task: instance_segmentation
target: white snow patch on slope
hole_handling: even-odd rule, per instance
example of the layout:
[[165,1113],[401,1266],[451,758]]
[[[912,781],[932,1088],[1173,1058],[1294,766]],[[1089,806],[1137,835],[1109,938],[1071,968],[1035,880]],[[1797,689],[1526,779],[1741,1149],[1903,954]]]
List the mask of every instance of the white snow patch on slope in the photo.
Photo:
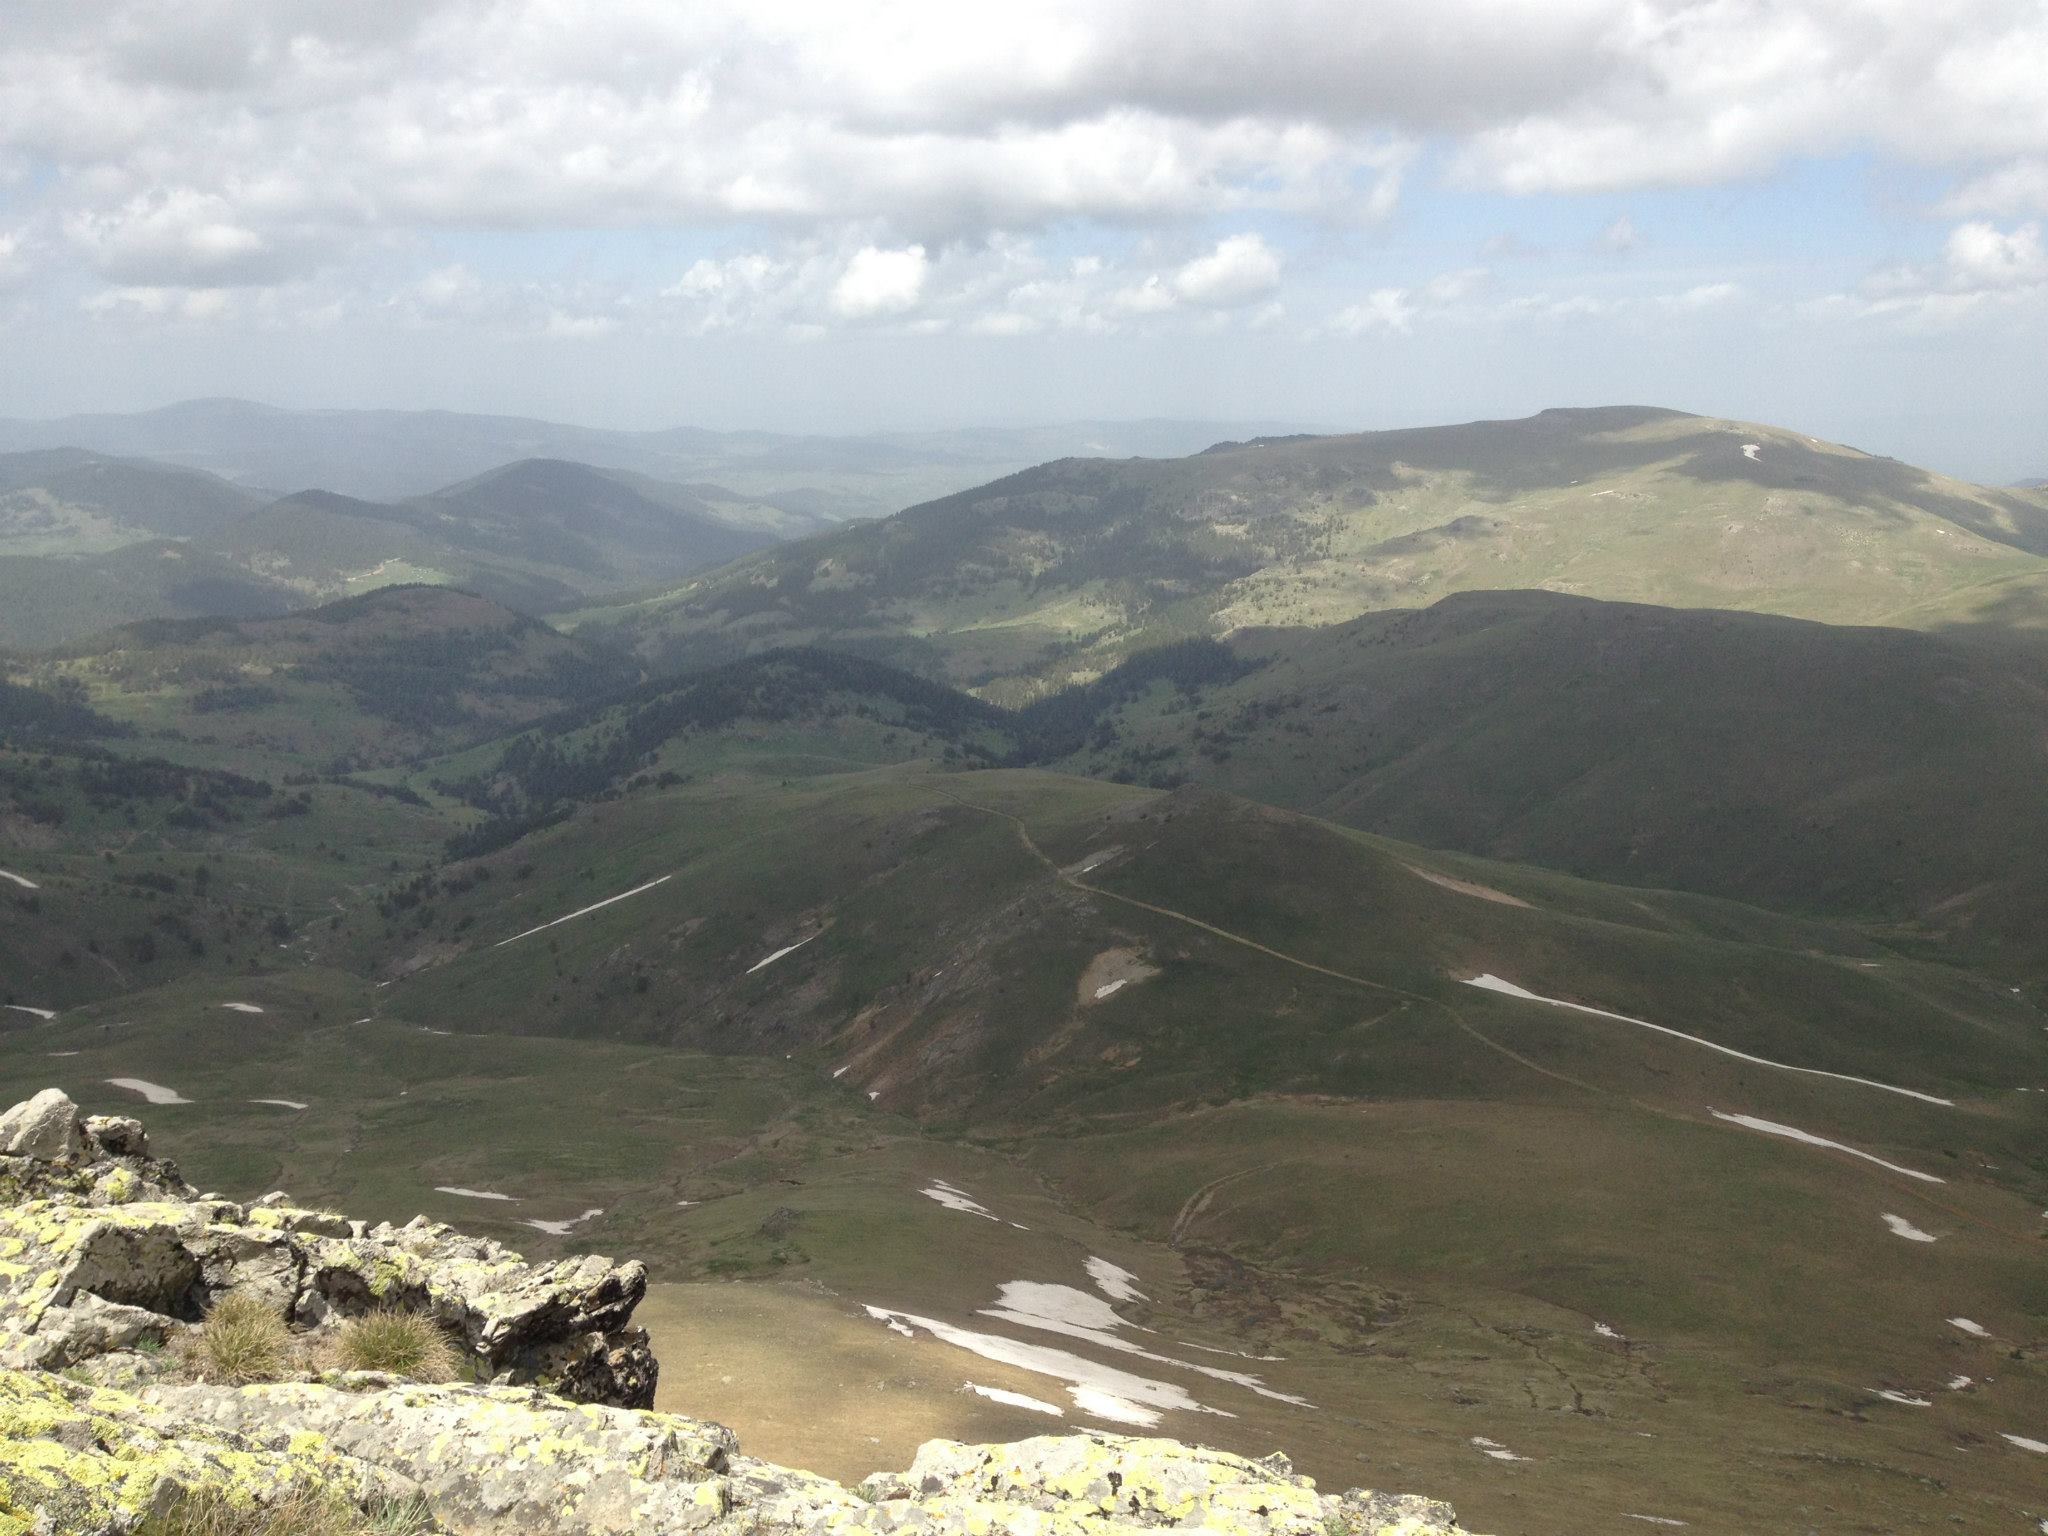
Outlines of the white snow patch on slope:
[[1954,1317],[1946,1320],[1953,1326],[1969,1335],[1980,1338],[1990,1338],[1989,1332],[1979,1324],[1972,1320],[1965,1317]]
[[1624,1517],[1641,1522],[1670,1527],[1687,1527],[1688,1521],[1642,1514],[1625,1514]]
[[1306,1399],[1271,1389],[1256,1375],[1184,1361],[1150,1351],[1113,1333],[1113,1329],[1130,1326],[1099,1298],[1069,1286],[1015,1280],[1002,1286],[997,1307],[982,1310],[981,1315],[1018,1326],[1074,1338],[1105,1349],[1189,1371],[1245,1388],[1265,1398],[1309,1409],[1315,1406]]
[[748,968],[746,974],[751,975],[809,943],[819,935],[813,934],[804,939],[775,951]]
[[1142,1301],[1150,1299],[1135,1287],[1138,1276],[1102,1258],[1090,1257],[1086,1262],[1086,1270],[1099,1289],[1113,1300],[1124,1301]]
[[1901,1166],[1846,1145],[1785,1125],[1749,1116],[1709,1110],[1716,1118],[1769,1134],[1781,1136],[1820,1147],[1844,1152],[1892,1171],[1927,1183],[1942,1184],[1948,1182],[1943,1178]]
[[1090,1416],[1145,1428],[1156,1424],[1165,1410],[1235,1416],[1199,1403],[1175,1383],[1146,1378],[1056,1348],[963,1329],[938,1320],[869,1305],[864,1308],[870,1317],[889,1325],[893,1331],[912,1337],[920,1328],[939,1341],[966,1350],[982,1358],[1065,1382],[1079,1410]]
[[435,1191],[466,1198],[517,1203],[518,1197],[497,1192],[473,1189],[457,1186],[436,1186]]
[[1119,978],[1095,989],[1093,994],[1094,1000],[1102,1000],[1114,994],[1128,984],[1130,978]]
[[670,880],[673,875],[664,875],[635,888],[569,913],[496,943],[493,947],[503,947],[551,927],[567,922],[642,893]]
[[1782,1071],[1834,1079],[1873,1088],[1941,1106],[1953,1107],[1953,1101],[1923,1092],[1852,1075],[1772,1061],[1703,1038],[1637,1018],[1537,994],[1491,974],[1466,979],[1465,984],[1523,1000],[1533,1001],[1626,1023],[1689,1042],[1742,1061]]
[[1878,1397],[1897,1404],[1924,1408],[1932,1406],[1931,1400],[1888,1389],[1873,1389]]
[[1745,457],[1753,461],[1760,461],[1760,444],[1752,443],[1747,443],[1742,446],[1742,451]]
[[255,1098],[248,1101],[252,1103],[283,1107],[298,1111],[302,1111],[310,1107],[308,1103],[284,1098]]
[[1058,1417],[1064,1417],[1064,1410],[1057,1406],[1018,1392],[969,1382],[963,1384],[963,1390],[1004,1405]]
[[1495,1441],[1483,1436],[1472,1436],[1470,1443],[1490,1458],[1506,1462],[1527,1462],[1529,1458],[1514,1453]]
[[573,1228],[603,1214],[604,1208],[590,1208],[573,1218],[561,1220],[528,1219],[523,1224],[542,1232],[557,1236],[567,1236]]
[[245,1002],[228,1002],[220,1005],[223,1009],[248,1014],[262,1014],[266,1011],[260,1006]]
[[0,1005],[11,1011],[32,1015],[44,1021],[52,1020],[56,1015],[55,1011],[26,1005]]
[[832,1071],[832,1077],[835,1081],[850,1070],[850,1065],[838,1067]]
[[2048,1442],[2002,1432],[2000,1437],[2020,1448],[2037,1453],[2048,1454]]
[[1603,1322],[1595,1322],[1594,1328],[1595,1333],[1602,1337],[1621,1342],[1627,1342],[1626,1336],[1611,1326]]
[[77,1050],[47,1052],[48,1058],[66,1058],[78,1056],[81,1053]]
[[920,1191],[924,1196],[937,1202],[949,1209],[995,1221],[1001,1220],[967,1193],[941,1180],[935,1180],[933,1184]]
[[1180,1346],[1204,1352],[1259,1362],[1283,1362],[1287,1357],[1276,1355],[1257,1355],[1246,1352],[1203,1345],[1189,1341],[1178,1341]]
[[1882,1213],[1882,1219],[1895,1235],[1915,1242],[1930,1243],[1938,1241],[1935,1235],[1920,1229],[1904,1218],[1892,1213]]
[[12,882],[22,888],[33,891],[41,889],[37,883],[10,871],[0,869],[0,878]]
[[1973,1384],[1973,1378],[1967,1375],[1959,1375],[1954,1377],[1945,1384],[1945,1389],[1951,1391],[1958,1391],[1966,1389]]
[[138,1078],[116,1077],[105,1080],[111,1085],[137,1093],[154,1105],[188,1104],[192,1102],[173,1089]]

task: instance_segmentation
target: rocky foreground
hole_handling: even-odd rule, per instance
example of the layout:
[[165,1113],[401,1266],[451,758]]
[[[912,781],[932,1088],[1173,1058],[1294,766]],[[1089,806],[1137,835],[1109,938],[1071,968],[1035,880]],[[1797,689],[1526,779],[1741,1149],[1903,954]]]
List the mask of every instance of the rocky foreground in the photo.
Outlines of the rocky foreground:
[[[297,1207],[279,1193],[245,1205],[193,1190],[170,1163],[150,1156],[143,1127],[129,1118],[84,1117],[65,1095],[50,1089],[0,1116],[0,1536],[120,1536],[171,1528],[180,1507],[203,1500],[245,1511],[248,1530],[261,1529],[265,1511],[308,1497],[413,1511],[411,1529],[481,1536],[663,1536],[667,1533],[969,1533],[973,1536],[1062,1536],[1166,1528],[1253,1536],[1455,1536],[1454,1511],[1429,1499],[1355,1491],[1325,1496],[1278,1455],[1254,1461],[1162,1439],[1079,1433],[985,1446],[929,1441],[904,1473],[876,1473],[853,1487],[746,1457],[720,1425],[651,1411],[657,1364],[631,1316],[647,1284],[643,1267],[590,1257],[532,1266],[502,1247],[420,1219],[398,1229]],[[325,1370],[235,1387],[196,1378],[187,1344],[227,1295],[254,1297],[310,1342],[369,1312],[428,1316],[461,1350],[473,1382],[435,1385],[368,1371]]]

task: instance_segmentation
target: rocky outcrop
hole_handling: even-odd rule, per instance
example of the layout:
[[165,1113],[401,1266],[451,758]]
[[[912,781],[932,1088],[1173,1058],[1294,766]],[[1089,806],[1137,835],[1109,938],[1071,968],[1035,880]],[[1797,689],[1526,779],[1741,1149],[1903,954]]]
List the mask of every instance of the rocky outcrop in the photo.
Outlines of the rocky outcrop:
[[[651,1397],[654,1363],[628,1320],[646,1282],[638,1267],[589,1258],[541,1267],[428,1222],[373,1229],[272,1196],[247,1207],[194,1194],[167,1164],[149,1163],[139,1127],[104,1131],[40,1097],[0,1122],[35,1152],[0,1154],[0,1174],[31,1193],[0,1215],[0,1363],[0,1431],[0,1536],[126,1536],[189,1496],[207,1495],[249,1512],[296,1495],[417,1508],[449,1536],[1099,1536],[1167,1529],[1230,1536],[1457,1536],[1453,1511],[1429,1500],[1356,1491],[1324,1496],[1280,1455],[1253,1460],[1165,1440],[1086,1433],[987,1446],[929,1441],[906,1472],[871,1476],[855,1488],[744,1456],[731,1432],[712,1423],[589,1399]],[[310,1332],[372,1305],[428,1311],[467,1340],[478,1361],[507,1365],[491,1383],[434,1386],[360,1371],[238,1387],[179,1380],[151,1366],[150,1347],[231,1290],[257,1296]],[[514,1384],[522,1368],[543,1385]]]
[[[535,1384],[580,1401],[642,1408],[653,1401],[657,1367],[644,1333],[630,1323],[647,1284],[644,1266],[585,1256],[534,1266],[504,1247],[419,1218],[399,1228],[297,1207],[281,1193],[244,1205],[198,1194],[165,1162],[149,1158],[144,1130],[134,1120],[83,1118],[69,1099],[51,1089],[0,1116],[0,1199],[0,1356],[0,1367],[59,1369],[147,1341],[166,1343],[229,1290],[260,1296],[293,1325],[316,1333],[347,1317],[385,1308],[430,1315],[462,1343],[477,1374],[507,1384]],[[117,1377],[149,1374],[133,1359],[100,1369]]]

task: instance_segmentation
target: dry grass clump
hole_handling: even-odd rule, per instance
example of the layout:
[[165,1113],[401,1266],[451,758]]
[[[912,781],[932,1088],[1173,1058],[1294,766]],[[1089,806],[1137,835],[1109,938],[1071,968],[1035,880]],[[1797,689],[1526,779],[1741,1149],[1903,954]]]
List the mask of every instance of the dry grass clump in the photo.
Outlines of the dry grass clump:
[[200,1489],[183,1495],[167,1508],[145,1519],[135,1536],[424,1536],[438,1529],[422,1502],[411,1500],[397,1503],[381,1502],[366,1509],[337,1494],[297,1493],[263,1506],[235,1505],[216,1490]]
[[232,1384],[272,1380],[284,1373],[293,1360],[293,1337],[284,1319],[266,1303],[252,1295],[231,1291],[217,1298],[185,1352],[187,1369],[207,1379]]
[[462,1373],[464,1360],[432,1318],[422,1314],[385,1310],[354,1317],[342,1324],[328,1348],[334,1363],[343,1370],[381,1372],[429,1383],[453,1381]]

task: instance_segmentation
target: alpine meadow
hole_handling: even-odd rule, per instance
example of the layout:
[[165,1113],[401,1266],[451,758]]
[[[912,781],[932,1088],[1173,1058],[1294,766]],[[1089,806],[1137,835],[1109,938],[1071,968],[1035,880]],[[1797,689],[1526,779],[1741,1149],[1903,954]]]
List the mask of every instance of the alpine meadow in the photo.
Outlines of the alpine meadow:
[[444,0],[402,7],[94,0],[0,25],[0,869],[0,1536],[1539,1536],[2048,1530],[2048,485],[2048,18],[2029,0],[1901,11],[1827,0],[1396,4],[620,5]]

